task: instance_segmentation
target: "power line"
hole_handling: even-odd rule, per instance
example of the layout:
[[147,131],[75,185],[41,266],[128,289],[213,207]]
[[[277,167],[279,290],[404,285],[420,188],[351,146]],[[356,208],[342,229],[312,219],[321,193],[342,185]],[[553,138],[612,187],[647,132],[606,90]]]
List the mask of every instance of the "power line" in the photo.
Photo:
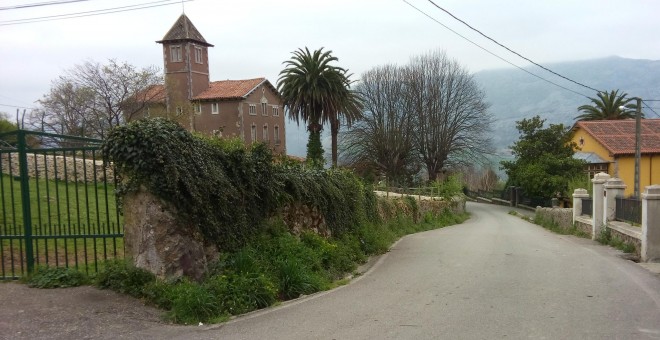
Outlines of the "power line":
[[13,105],[0,103],[0,106],[7,107],[9,107],[21,109],[37,109],[33,107],[28,107]]
[[656,116],[660,117],[660,113],[659,115],[655,110],[645,103],[645,101],[659,101],[657,100],[641,100],[642,104],[647,108],[653,112]]
[[177,5],[180,3],[189,2],[194,0],[161,0],[159,1],[155,1],[132,5],[96,10],[65,14],[21,19],[0,21],[0,26],[14,25],[39,22],[47,21],[60,20],[92,16],[115,13],[131,11],[151,8],[172,5]]
[[552,81],[542,77],[511,62],[485,48],[464,36],[442,23],[438,20],[423,11],[410,3],[406,0],[402,0],[407,4],[422,14],[445,28],[455,34],[474,45],[486,52],[503,61],[541,80],[563,89],[584,97],[589,98],[588,96],[584,94],[568,88],[558,84]]
[[59,5],[71,3],[82,2],[91,1],[89,0],[63,0],[61,1],[53,1],[37,3],[28,4],[12,6],[0,7],[0,11],[7,10],[12,10],[28,8],[47,6],[54,5]]
[[450,12],[434,3],[432,0],[427,0],[437,8],[441,10],[449,15],[453,18],[465,25],[482,36],[486,38],[503,48],[536,66],[541,68],[555,75],[568,81],[588,89],[592,90],[596,92],[604,92],[584,84],[571,79],[549,69],[539,64],[511,49],[473,27],[464,21],[454,15]]

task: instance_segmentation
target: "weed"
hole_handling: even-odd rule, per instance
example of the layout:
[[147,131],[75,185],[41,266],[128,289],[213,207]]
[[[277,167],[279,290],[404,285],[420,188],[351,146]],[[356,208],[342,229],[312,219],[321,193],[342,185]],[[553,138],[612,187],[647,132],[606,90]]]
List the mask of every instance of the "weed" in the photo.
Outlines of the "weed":
[[200,284],[185,280],[172,287],[170,292],[171,300],[171,309],[167,314],[168,319],[176,323],[191,324],[196,324],[199,322],[213,322],[223,316],[221,312],[222,308],[221,303],[213,293]]
[[124,261],[112,261],[106,264],[105,269],[97,274],[96,280],[96,284],[99,288],[106,289],[111,289],[118,292],[127,294],[136,297],[143,297],[145,294],[144,287],[156,279],[154,275],[146,270],[129,265]]
[[39,267],[27,280],[27,285],[36,288],[61,288],[81,286],[89,283],[89,279],[84,273],[72,268],[64,267]]

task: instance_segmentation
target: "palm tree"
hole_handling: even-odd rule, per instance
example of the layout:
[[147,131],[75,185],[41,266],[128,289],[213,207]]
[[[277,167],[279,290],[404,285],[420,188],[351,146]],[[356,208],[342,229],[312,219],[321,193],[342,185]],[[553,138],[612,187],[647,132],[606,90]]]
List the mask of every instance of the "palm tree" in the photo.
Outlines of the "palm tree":
[[320,138],[320,133],[324,124],[329,122],[331,126],[333,166],[336,166],[337,156],[337,139],[340,117],[344,117],[345,122],[349,125],[360,116],[361,103],[357,94],[350,90],[350,77],[345,69],[329,64],[339,59],[331,55],[332,51],[325,51],[321,48],[311,53],[307,47],[293,52],[292,58],[284,63],[286,67],[280,74],[277,85],[290,118],[294,119],[299,125],[301,120],[306,123],[310,134],[307,155],[308,160],[313,164],[322,165],[322,157],[323,153]]
[[593,105],[583,105],[577,108],[584,113],[576,117],[576,120],[613,120],[635,118],[637,105],[631,102],[635,98],[628,98],[626,93],[619,94],[617,89],[610,92],[598,92],[598,98],[589,98]]

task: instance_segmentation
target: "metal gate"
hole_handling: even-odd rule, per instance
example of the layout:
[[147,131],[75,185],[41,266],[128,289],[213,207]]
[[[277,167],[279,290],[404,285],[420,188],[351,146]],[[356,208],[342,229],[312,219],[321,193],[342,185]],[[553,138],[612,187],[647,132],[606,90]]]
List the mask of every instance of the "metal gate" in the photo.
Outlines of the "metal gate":
[[88,273],[96,272],[106,259],[123,258],[123,220],[115,193],[117,178],[111,166],[102,160],[100,150],[101,140],[39,132],[18,130],[0,134],[0,194],[2,201],[0,205],[0,279],[15,279],[32,272],[36,266],[53,266],[72,267]]

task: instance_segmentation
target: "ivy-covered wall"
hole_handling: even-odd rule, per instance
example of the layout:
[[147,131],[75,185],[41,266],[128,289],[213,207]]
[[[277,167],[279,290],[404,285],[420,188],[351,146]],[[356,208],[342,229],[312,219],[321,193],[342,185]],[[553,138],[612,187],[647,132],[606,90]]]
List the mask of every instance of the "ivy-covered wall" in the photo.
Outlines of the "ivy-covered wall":
[[464,201],[418,201],[412,197],[393,199],[377,198],[370,186],[365,185],[350,171],[335,169],[325,170],[308,168],[285,157],[275,158],[264,144],[255,144],[247,149],[242,143],[193,135],[173,122],[158,118],[137,121],[113,130],[103,147],[103,156],[114,163],[115,169],[123,178],[118,188],[120,198],[125,205],[126,243],[127,254],[135,264],[164,277],[185,275],[196,279],[200,278],[213,258],[212,249],[225,252],[236,250],[246,245],[253,237],[266,230],[269,220],[281,218],[293,234],[311,230],[323,236],[340,238],[343,234],[355,232],[365,224],[376,224],[403,217],[418,221],[431,215],[437,216],[448,210],[459,213],[464,212]]

